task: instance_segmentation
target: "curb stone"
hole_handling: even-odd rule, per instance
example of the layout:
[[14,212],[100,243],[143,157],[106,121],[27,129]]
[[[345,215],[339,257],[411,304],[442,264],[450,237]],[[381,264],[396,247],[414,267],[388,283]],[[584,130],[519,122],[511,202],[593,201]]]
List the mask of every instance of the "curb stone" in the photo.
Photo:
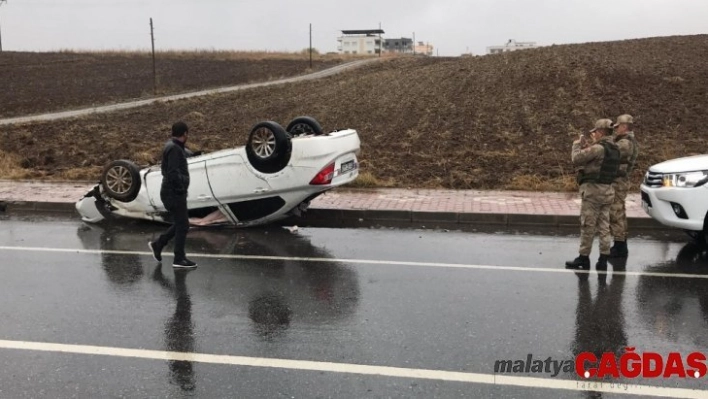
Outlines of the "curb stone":
[[[518,226],[547,227],[579,227],[579,216],[564,215],[500,213],[439,212],[427,211],[381,210],[357,210],[322,208],[311,208],[302,217],[289,220],[302,226],[319,226],[346,227],[367,226],[371,224],[394,227],[409,226],[424,226],[469,227],[475,225],[490,225],[510,227]],[[79,218],[74,203],[62,202],[9,201],[0,203],[0,212],[11,213],[25,213],[29,212],[69,214]],[[663,229],[664,227],[653,219],[644,217],[628,217],[628,224],[634,229]]]

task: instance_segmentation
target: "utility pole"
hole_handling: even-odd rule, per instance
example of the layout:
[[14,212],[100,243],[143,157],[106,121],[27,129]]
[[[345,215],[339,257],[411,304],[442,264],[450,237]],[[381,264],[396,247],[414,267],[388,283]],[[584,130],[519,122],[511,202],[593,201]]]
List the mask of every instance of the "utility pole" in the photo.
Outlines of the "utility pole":
[[[3,51],[2,46],[1,29],[0,27],[0,54]],[[0,0],[0,6],[2,6],[2,4],[7,2],[7,0]]]
[[153,90],[155,95],[157,95],[156,71],[155,58],[154,32],[153,23],[153,21],[151,17],[150,19],[151,40],[152,44],[152,50],[153,72]]
[[383,43],[381,37],[381,32],[380,34],[381,28],[381,22],[379,22],[379,59],[381,56],[383,45]]
[[416,44],[415,37],[415,32],[413,32],[413,55],[415,55],[416,54],[415,49]]
[[312,69],[312,25],[310,22],[310,31],[309,38],[310,42],[309,49],[309,55],[310,59],[309,63],[310,65],[310,69]]

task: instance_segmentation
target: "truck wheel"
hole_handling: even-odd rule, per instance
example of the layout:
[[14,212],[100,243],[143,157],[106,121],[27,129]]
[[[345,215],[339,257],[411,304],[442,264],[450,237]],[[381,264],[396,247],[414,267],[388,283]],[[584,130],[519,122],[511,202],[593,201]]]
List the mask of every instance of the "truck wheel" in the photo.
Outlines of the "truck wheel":
[[699,266],[705,263],[706,257],[706,247],[699,245],[695,243],[687,243],[678,253],[676,259],[676,263],[680,268],[684,269]]
[[703,231],[698,231],[691,235],[694,239],[694,242],[698,245],[702,247],[708,247],[708,212],[704,217]]
[[324,133],[324,132],[319,122],[313,118],[308,116],[302,116],[294,119],[288,124],[286,129],[293,137],[305,134],[311,134],[320,135]]
[[264,173],[275,173],[283,169],[289,163],[292,149],[292,144],[288,135],[284,129],[278,123],[271,121],[257,123],[251,130],[246,147],[247,157],[252,166],[257,170]]
[[701,231],[703,232],[697,232],[695,236],[694,237],[695,244],[702,247],[708,247],[708,236],[705,231]]
[[131,202],[137,197],[141,184],[139,172],[140,168],[133,162],[126,160],[119,160],[108,163],[101,174],[101,184],[104,192],[111,198],[123,202]]

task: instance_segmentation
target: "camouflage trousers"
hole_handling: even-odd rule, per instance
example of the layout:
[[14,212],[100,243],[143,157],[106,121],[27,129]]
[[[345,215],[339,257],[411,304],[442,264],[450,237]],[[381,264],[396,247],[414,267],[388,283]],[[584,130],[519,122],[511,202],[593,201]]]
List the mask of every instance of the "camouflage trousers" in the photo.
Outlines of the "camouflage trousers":
[[614,190],[610,184],[605,185],[592,183],[585,183],[580,186],[581,204],[581,213],[580,217],[581,229],[579,255],[590,256],[595,235],[599,235],[600,254],[609,255],[612,239],[610,228],[610,208],[615,196]]
[[627,195],[629,188],[629,182],[627,178],[617,178],[612,186],[615,192],[614,200],[610,209],[610,225],[611,233],[615,241],[626,241],[627,233],[626,200]]

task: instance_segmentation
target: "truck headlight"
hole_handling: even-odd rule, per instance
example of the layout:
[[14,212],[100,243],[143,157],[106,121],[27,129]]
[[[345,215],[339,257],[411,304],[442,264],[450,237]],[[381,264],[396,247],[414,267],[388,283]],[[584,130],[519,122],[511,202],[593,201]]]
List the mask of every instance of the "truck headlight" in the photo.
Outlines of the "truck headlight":
[[693,172],[670,174],[665,174],[663,177],[663,186],[666,187],[687,187],[685,188],[693,187],[699,182],[703,180],[708,174],[708,171],[696,171],[698,172]]

